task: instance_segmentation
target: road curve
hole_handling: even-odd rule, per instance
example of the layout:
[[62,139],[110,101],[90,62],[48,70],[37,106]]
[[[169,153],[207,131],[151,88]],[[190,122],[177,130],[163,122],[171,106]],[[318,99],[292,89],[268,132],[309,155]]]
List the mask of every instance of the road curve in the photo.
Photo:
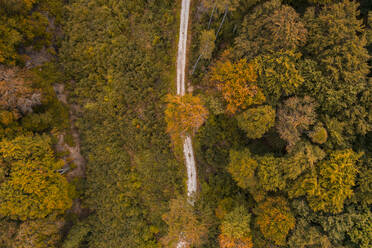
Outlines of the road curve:
[[[185,93],[185,71],[186,67],[187,45],[187,39],[189,16],[190,4],[190,0],[182,0],[181,16],[180,21],[179,41],[178,45],[177,64],[177,94],[183,96]],[[195,193],[197,186],[196,173],[196,169],[191,137],[188,135],[184,141],[183,148],[187,170],[187,177],[188,175],[187,184],[187,192],[189,197]]]

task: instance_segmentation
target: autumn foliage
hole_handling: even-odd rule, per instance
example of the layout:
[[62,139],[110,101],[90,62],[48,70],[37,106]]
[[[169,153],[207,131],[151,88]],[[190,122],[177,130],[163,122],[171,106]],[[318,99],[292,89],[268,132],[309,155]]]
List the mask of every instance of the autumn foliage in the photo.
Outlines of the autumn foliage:
[[187,94],[183,96],[173,95],[167,95],[167,107],[165,111],[165,116],[167,124],[167,131],[171,136],[191,134],[195,133],[197,130],[204,122],[207,118],[208,114],[208,110],[204,107],[201,98],[198,96],[192,96],[191,94]]
[[228,214],[225,217],[221,225],[221,233],[219,237],[219,243],[221,248],[252,248],[253,244],[251,232],[250,227],[251,219],[251,215],[245,207],[241,206],[236,208]]
[[51,139],[45,136],[24,137],[20,136],[12,140],[2,140],[0,143],[0,163],[5,165],[6,176],[4,181],[0,182],[0,216],[7,216],[12,219],[21,220],[43,218],[51,214],[61,214],[71,207],[74,189],[67,181],[65,177],[59,174],[57,170],[62,168],[65,162],[55,159],[51,145]]
[[219,62],[212,68],[211,79],[217,86],[218,90],[222,93],[223,97],[227,104],[226,112],[233,114],[239,110],[243,110],[254,104],[260,104],[265,101],[265,97],[260,88],[255,83],[257,79],[257,73],[254,64],[248,63],[246,59],[242,59],[235,63],[228,60],[224,62]]
[[285,245],[286,237],[290,230],[294,229],[295,223],[295,218],[292,214],[288,205],[284,198],[280,197],[272,197],[274,198],[269,198],[264,202],[259,204],[255,211],[258,216],[257,217],[256,221],[259,226],[261,231],[265,238],[272,240],[275,244],[280,245]]

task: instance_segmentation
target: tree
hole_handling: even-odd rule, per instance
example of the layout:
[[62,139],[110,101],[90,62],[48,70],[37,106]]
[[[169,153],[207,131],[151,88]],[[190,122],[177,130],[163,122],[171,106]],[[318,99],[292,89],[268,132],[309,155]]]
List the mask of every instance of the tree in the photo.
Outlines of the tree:
[[219,237],[220,248],[253,248],[252,237],[250,228],[251,220],[251,215],[248,211],[244,206],[239,206],[225,216],[221,224],[221,233]]
[[371,212],[367,210],[367,212],[360,216],[360,219],[359,219],[348,233],[348,236],[352,239],[350,240],[361,248],[367,248],[372,246],[372,214]]
[[171,136],[178,135],[186,135],[187,133],[191,134],[195,133],[198,129],[204,122],[207,119],[208,113],[207,109],[204,107],[200,97],[196,96],[192,96],[191,94],[187,94],[183,96],[173,95],[167,95],[167,107],[165,111],[165,117],[167,124],[167,130]]
[[199,51],[203,58],[207,59],[211,59],[213,51],[215,47],[215,42],[216,36],[214,30],[203,30],[201,34],[200,43],[200,49]]
[[267,198],[265,202],[260,203],[254,211],[257,216],[256,221],[259,227],[261,232],[266,239],[272,240],[275,244],[280,245],[286,245],[286,239],[287,235],[295,226],[295,218],[292,214],[288,205],[284,198],[280,197],[271,197]]
[[237,6],[238,8],[239,2],[241,0],[202,0],[202,3],[205,8],[211,9],[216,8],[221,12],[225,11],[226,8],[232,11],[236,9]]
[[[322,8],[318,15],[315,15],[315,9],[310,7],[305,15],[306,25],[309,31],[309,40],[306,48],[313,58],[316,58],[319,64],[319,68],[328,76],[340,87],[342,85],[343,87],[339,89],[341,92],[355,88],[353,91],[349,92],[350,97],[355,95],[361,88],[365,87],[365,80],[368,73],[368,66],[367,61],[369,57],[366,47],[367,43],[364,33],[362,21],[357,19],[359,15],[358,6],[360,5],[355,1],[344,0],[340,3],[333,4]],[[356,33],[362,33],[361,37]],[[338,31],[343,29],[343,33]]]
[[18,229],[18,226],[16,222],[14,221],[10,221],[5,219],[1,219],[0,222],[0,247],[5,248],[12,247],[12,245],[14,242],[14,237],[17,233]]
[[314,123],[316,118],[315,107],[315,103],[313,99],[309,97],[305,96],[304,98],[292,97],[288,99],[279,107],[278,114],[277,130],[283,140],[287,141],[287,150],[290,151],[295,144],[300,141],[300,137],[304,131],[309,129],[310,126]]
[[255,171],[258,165],[257,161],[253,158],[249,150],[250,149],[246,149],[242,151],[238,151],[232,150],[230,152],[230,162],[228,165],[227,169],[239,186],[244,189],[253,188],[256,184]]
[[168,232],[166,236],[162,239],[163,244],[169,247],[177,247],[178,242],[183,241],[187,247],[199,246],[205,241],[208,229],[207,230],[207,225],[203,222],[202,217],[197,214],[192,206],[184,197],[180,196],[179,197],[170,201],[170,211],[163,215],[163,220],[167,223],[168,227]]
[[[25,77],[29,76],[24,72],[20,71],[16,69],[7,69],[0,76],[0,108],[5,110],[12,111],[17,111],[20,113],[24,114],[32,112],[32,108],[36,106],[41,104],[41,94],[40,90],[32,89],[31,86],[31,82],[27,81],[20,75],[25,74]],[[4,80],[1,80],[2,76]]]
[[261,54],[269,54],[281,50],[294,50],[306,43],[307,31],[300,17],[292,7],[284,5],[282,5],[280,0],[272,0],[263,3],[255,8],[252,14],[245,16],[240,34],[235,41],[235,46],[236,52],[239,57],[244,56],[251,59]]
[[29,221],[23,222],[20,226],[17,234],[14,240],[13,247],[22,248],[42,248],[57,247],[62,237],[60,230],[64,223],[62,219],[54,220],[50,218],[49,219],[45,219]]
[[314,8],[309,8],[304,16],[309,34],[309,38],[306,48],[306,52],[311,59],[305,61],[302,71],[306,82],[303,86],[306,94],[317,98],[319,103],[319,110],[330,117],[339,119],[338,121],[344,122],[347,127],[343,136],[351,139],[349,143],[352,143],[357,134],[365,135],[372,128],[371,123],[368,117],[370,109],[370,102],[361,101],[363,95],[366,96],[370,90],[370,86],[367,77],[369,70],[368,61],[370,57],[366,48],[367,42],[362,20],[358,19],[360,14],[358,9],[359,5],[358,1],[352,1],[346,0],[341,2],[324,6],[318,13]]
[[319,144],[322,144],[326,142],[328,137],[327,131],[323,126],[321,123],[317,123],[314,127],[312,131],[308,133],[308,136],[311,138],[312,142]]
[[220,90],[224,99],[227,103],[227,112],[233,114],[237,111],[241,109],[245,109],[251,105],[256,104],[260,104],[265,101],[265,97],[262,92],[260,88],[255,84],[257,78],[256,69],[252,63],[248,63],[244,58],[236,63],[232,63],[228,60],[224,62],[219,61],[211,70],[211,75],[210,80],[217,85],[218,90]]
[[320,5],[324,5],[333,3],[338,2],[340,2],[340,0],[309,0],[310,3],[314,3]]
[[34,50],[40,49],[41,47],[50,45],[52,37],[50,30],[50,27],[48,30],[48,18],[36,7],[40,1],[38,0],[1,0],[0,3],[1,7],[0,12],[0,63],[11,65],[15,65],[18,63],[24,63],[28,57],[24,54],[19,53],[20,49],[31,45]]
[[290,153],[286,155],[282,161],[281,166],[284,170],[285,178],[292,180],[296,179],[300,175],[305,171],[310,169],[310,171],[314,169],[318,161],[321,161],[326,155],[324,151],[318,146],[314,145],[307,141],[300,141],[293,147]]
[[259,157],[258,160],[259,168],[258,166],[258,171],[257,175],[259,179],[259,185],[266,191],[276,191],[284,189],[286,185],[286,181],[284,175],[283,167],[280,163],[284,162],[282,158],[275,158],[274,156],[270,155],[264,155],[266,156]]
[[0,153],[2,162],[9,168],[9,173],[6,178],[0,185],[0,216],[5,216],[17,220],[22,220],[42,218],[51,214],[62,214],[72,206],[72,199],[74,190],[72,185],[69,184],[64,176],[60,175],[57,170],[63,168],[64,162],[60,160],[56,160],[51,145],[51,139],[46,136],[36,136],[24,137],[20,136],[12,140],[2,140],[0,143]]
[[299,87],[303,84],[304,80],[300,72],[298,64],[301,54],[290,51],[283,51],[281,50],[269,55],[261,55],[257,57],[253,60],[258,70],[258,86],[262,88],[269,102],[273,104],[277,104],[278,100],[283,96],[288,96],[294,94]]
[[338,213],[342,211],[345,200],[349,198],[353,195],[353,190],[352,188],[355,184],[357,172],[356,163],[362,154],[356,153],[350,149],[344,150],[337,150],[330,153],[327,159],[321,161],[316,168],[316,173],[309,173],[299,178],[292,188],[289,193],[290,197],[297,197],[305,194],[311,208],[315,211],[320,211],[334,213]]
[[330,248],[333,246],[332,245],[327,236],[322,234],[321,230],[319,230],[320,228],[310,225],[305,219],[301,218],[299,218],[296,223],[296,227],[293,232],[291,236],[289,237],[288,244],[290,248],[304,248],[314,246],[324,248]]
[[269,104],[264,106],[259,106],[255,108],[251,108],[240,114],[237,117],[239,127],[246,132],[247,137],[253,139],[261,138],[270,128],[274,126],[275,120],[275,111]]

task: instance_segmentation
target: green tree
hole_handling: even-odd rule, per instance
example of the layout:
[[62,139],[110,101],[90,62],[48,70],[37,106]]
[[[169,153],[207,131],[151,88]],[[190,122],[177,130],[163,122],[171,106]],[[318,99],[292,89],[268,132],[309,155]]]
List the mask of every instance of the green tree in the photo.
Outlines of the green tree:
[[319,146],[314,145],[307,141],[300,141],[293,147],[290,153],[285,156],[282,160],[281,166],[284,170],[285,178],[292,180],[295,179],[305,171],[309,169],[311,170],[314,169],[318,161],[320,161],[324,158],[326,154]]
[[311,173],[299,178],[292,188],[289,194],[291,197],[295,197],[303,195],[306,195],[310,206],[314,211],[320,211],[334,213],[338,213],[342,211],[345,200],[349,198],[353,195],[353,187],[355,183],[357,172],[356,162],[357,162],[361,155],[356,153],[350,149],[344,150],[337,150],[330,153],[327,159],[321,161],[317,166],[316,173]]
[[276,191],[284,189],[286,185],[286,182],[283,169],[282,162],[283,164],[283,159],[281,158],[275,158],[274,156],[270,155],[266,155],[258,158],[258,165],[259,163],[258,171],[257,175],[259,179],[259,185],[266,191]]
[[228,165],[227,169],[239,186],[245,189],[254,187],[256,184],[255,172],[258,165],[257,161],[253,158],[249,150],[250,149],[246,149],[242,151],[238,151],[232,150],[230,152],[230,162]]
[[51,140],[46,136],[36,136],[24,137],[20,136],[12,140],[2,140],[0,143],[0,152],[2,161],[9,169],[9,173],[6,179],[0,185],[0,215],[15,219],[23,220],[41,218],[51,214],[62,214],[72,206],[73,186],[69,184],[64,176],[60,175],[57,170],[63,168],[64,162],[60,160],[56,160],[51,145]]
[[349,232],[348,230],[348,235],[351,239],[351,241],[357,245],[362,248],[367,248],[372,246],[372,214],[369,210],[367,212],[363,214],[359,220],[355,224]]
[[296,48],[305,44],[307,36],[307,31],[300,17],[292,7],[284,5],[282,5],[280,0],[271,0],[262,3],[254,9],[252,13],[246,16],[242,24],[242,28],[240,34],[235,41],[235,51],[239,57],[245,56],[249,59],[251,59],[258,55],[269,54],[281,50],[296,50]]
[[[363,135],[372,128],[371,121],[368,116],[370,112],[370,97],[368,102],[360,100],[370,94],[370,84],[367,78],[369,71],[368,61],[370,57],[366,48],[367,42],[365,29],[363,26],[362,20],[358,19],[360,14],[358,9],[359,5],[358,1],[352,1],[346,0],[341,2],[324,6],[320,11],[315,11],[315,8],[309,8],[305,14],[306,26],[309,32],[309,38],[306,47],[306,52],[309,59],[305,61],[302,69],[303,75],[306,80],[304,92],[309,95],[317,99],[320,111],[332,118],[337,118],[337,121],[344,123],[345,128],[342,135],[347,141],[346,146],[351,144],[358,134]],[[338,142],[332,142],[333,137],[330,135],[331,142],[336,144]]]
[[281,96],[288,96],[294,94],[298,88],[298,87],[302,85],[304,81],[299,69],[298,62],[301,56],[301,54],[290,51],[284,51],[280,50],[268,55],[261,55],[257,57],[253,60],[258,70],[258,86],[262,88],[266,97],[270,103],[276,104]]
[[221,232],[219,236],[219,242],[221,248],[251,248],[253,247],[251,230],[250,229],[251,219],[251,215],[248,211],[244,206],[239,206],[225,216],[220,226]]
[[299,218],[296,222],[296,226],[292,234],[289,238],[288,240],[288,244],[290,248],[304,248],[314,246],[322,248],[329,248],[333,247],[327,236],[322,234],[322,233],[319,227],[313,226],[304,219],[303,218]]
[[199,51],[203,58],[207,59],[211,59],[213,51],[215,47],[215,42],[216,38],[215,31],[213,30],[203,30],[201,34],[200,41],[200,47]]
[[292,214],[288,205],[284,198],[280,197],[271,197],[266,199],[266,201],[261,203],[256,207],[254,211],[257,216],[256,221],[259,227],[261,232],[266,239],[272,240],[275,244],[280,245],[286,245],[286,238],[290,230],[292,230],[295,226],[295,218]]
[[308,133],[308,135],[311,139],[311,141],[318,144],[322,144],[326,142],[328,137],[328,135],[327,131],[323,126],[321,123],[317,123],[314,127],[313,130]]
[[247,137],[253,139],[261,138],[270,128],[274,126],[275,120],[275,111],[269,104],[264,106],[259,106],[255,108],[251,108],[240,114],[235,118],[237,118],[239,127],[246,132]]

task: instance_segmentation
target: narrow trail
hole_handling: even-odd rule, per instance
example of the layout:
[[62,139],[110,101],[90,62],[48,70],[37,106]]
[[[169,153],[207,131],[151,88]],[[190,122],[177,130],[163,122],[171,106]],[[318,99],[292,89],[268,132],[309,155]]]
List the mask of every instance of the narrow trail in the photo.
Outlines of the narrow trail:
[[[180,21],[179,41],[178,45],[177,64],[177,94],[183,96],[185,93],[185,71],[186,67],[187,45],[187,39],[189,16],[190,4],[190,0],[182,0],[181,16]],[[191,137],[189,135],[184,139],[183,150],[185,158],[185,162],[187,169],[187,194],[189,198],[195,193],[197,188],[196,169]],[[182,232],[180,235],[180,240],[177,245],[177,248],[184,248],[187,244],[182,238]],[[192,201],[189,202],[192,204]]]
[[[185,93],[185,71],[186,67],[187,47],[187,38],[189,17],[190,5],[190,0],[182,0],[182,5],[180,22],[179,41],[178,45],[177,66],[177,94],[183,96]],[[188,178],[187,183],[187,191],[189,197],[195,193],[197,188],[196,169],[191,137],[187,136],[184,141],[183,148],[187,170],[187,174]]]

